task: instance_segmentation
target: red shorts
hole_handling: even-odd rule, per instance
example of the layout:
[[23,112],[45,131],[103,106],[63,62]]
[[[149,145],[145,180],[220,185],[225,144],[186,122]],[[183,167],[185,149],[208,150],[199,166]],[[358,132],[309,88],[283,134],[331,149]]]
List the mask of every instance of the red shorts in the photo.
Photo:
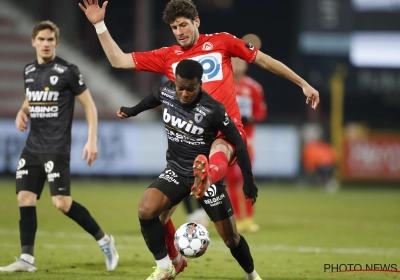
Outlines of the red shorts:
[[[233,151],[233,152],[235,155],[234,157],[228,165],[231,166],[237,164],[236,150],[233,144],[231,144],[221,132],[218,132],[217,137],[215,138],[219,139],[223,139],[228,145],[232,147]],[[242,138],[247,146],[247,140],[245,131],[243,127],[244,126],[235,126],[238,128],[240,135],[241,133]]]

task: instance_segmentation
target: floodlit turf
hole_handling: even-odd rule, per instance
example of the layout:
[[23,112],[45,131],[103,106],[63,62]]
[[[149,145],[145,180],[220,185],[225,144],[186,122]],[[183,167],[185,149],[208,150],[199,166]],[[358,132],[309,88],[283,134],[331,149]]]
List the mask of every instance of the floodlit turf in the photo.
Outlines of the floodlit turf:
[[[344,189],[335,195],[329,195],[320,189],[270,184],[259,184],[260,191],[256,209],[256,217],[261,229],[258,233],[244,234],[251,248],[257,270],[264,280],[269,279],[400,279],[400,273],[388,272],[378,272],[334,273],[324,272],[324,265],[359,264],[363,266],[374,264],[382,265],[387,264],[395,265],[400,272],[400,189],[383,189],[379,186],[362,189]],[[73,179],[72,195],[74,199],[87,207],[100,224],[104,231],[115,236],[120,257],[120,263],[116,270],[110,273],[106,271],[102,253],[94,240],[72,221],[54,208],[51,203],[47,186],[38,205],[39,228],[36,239],[35,255],[38,270],[35,274],[21,273],[0,273],[0,279],[82,279],[86,280],[99,279],[146,279],[151,273],[155,264],[142,238],[138,224],[137,215],[138,202],[145,188],[151,181],[81,180]],[[179,275],[176,279],[188,279],[245,280],[244,273],[221,241],[212,225],[209,229],[211,237],[211,244],[205,255],[198,259],[191,259],[185,272]],[[0,266],[9,265],[20,253],[18,224],[19,216],[13,180],[2,180],[0,184]],[[177,227],[186,221],[183,208],[179,208],[175,214],[174,222]]]

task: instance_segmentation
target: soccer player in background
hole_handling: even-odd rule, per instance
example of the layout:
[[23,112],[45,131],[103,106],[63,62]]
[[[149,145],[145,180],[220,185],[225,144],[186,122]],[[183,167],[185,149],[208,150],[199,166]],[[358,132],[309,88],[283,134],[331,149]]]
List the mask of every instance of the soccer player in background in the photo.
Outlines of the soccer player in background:
[[[231,61],[231,57],[238,57],[246,61],[285,78],[300,86],[306,98],[306,103],[310,103],[315,110],[319,102],[319,93],[304,80],[289,68],[282,63],[263,53],[254,45],[225,32],[210,34],[199,34],[200,19],[195,4],[190,0],[170,0],[167,4],[163,14],[164,23],[169,24],[178,44],[176,45],[146,52],[140,52],[124,53],[112,38],[104,22],[107,1],[100,7],[97,0],[83,0],[83,4],[79,3],[80,7],[94,27],[104,51],[112,66],[117,68],[141,71],[149,71],[164,74],[171,80],[175,80],[174,72],[178,62],[184,59],[193,59],[199,61],[205,69],[203,75],[203,88],[215,99],[225,105],[227,113],[233,121],[243,136],[245,135],[235,94]],[[202,164],[211,166],[207,173],[197,172],[198,180],[195,181],[195,193],[199,190],[204,189],[223,178],[229,165],[236,164],[232,144],[218,136],[213,143],[207,161]],[[187,266],[187,261],[178,254],[174,247],[174,236],[175,228],[169,216],[178,206],[174,206],[169,213],[165,212],[160,218],[164,224],[169,256],[172,260],[178,274]]]
[[88,127],[88,139],[83,151],[82,159],[86,158],[89,166],[93,163],[97,156],[97,111],[89,90],[86,86],[79,70],[76,66],[56,56],[56,48],[59,43],[59,29],[52,21],[43,21],[36,24],[32,32],[32,45],[36,50],[37,60],[25,66],[24,75],[26,98],[16,117],[16,127],[21,131],[27,131],[27,122],[31,119],[31,125],[26,144],[22,152],[16,173],[16,188],[20,217],[19,226],[22,255],[15,262],[5,267],[0,267],[0,272],[35,272],[34,243],[38,224],[37,221],[36,206],[47,178],[50,188],[51,198],[54,206],[79,225],[96,239],[105,257],[107,271],[112,271],[117,267],[119,257],[116,250],[113,236],[104,233],[98,224],[85,207],[73,200],[70,194],[70,163],[71,131],[75,97],[80,101],[84,108]]
[[120,118],[126,118],[137,115],[142,112],[162,105],[163,119],[168,140],[168,148],[166,154],[167,166],[160,176],[149,186],[140,200],[138,214],[142,235],[154,257],[157,265],[156,269],[146,280],[174,279],[177,273],[169,257],[164,237],[164,230],[159,216],[179,203],[191,193],[198,199],[214,224],[216,229],[233,256],[245,272],[246,280],[262,280],[255,270],[249,247],[244,237],[237,232],[235,219],[231,204],[224,185],[216,181],[205,194],[203,190],[198,190],[192,186],[196,178],[192,172],[200,167],[207,169],[207,162],[204,167],[201,159],[210,152],[211,147],[218,134],[222,133],[235,149],[238,162],[244,177],[244,190],[254,204],[257,197],[257,188],[254,183],[250,160],[245,142],[235,124],[225,111],[225,107],[202,89],[203,66],[198,62],[190,59],[186,59],[179,62],[176,67],[176,82],[168,81],[132,108],[122,107],[117,113]]
[[[232,58],[232,65],[234,77],[236,96],[238,103],[243,124],[247,139],[247,147],[252,163],[254,159],[254,138],[255,122],[259,122],[265,119],[267,114],[267,107],[265,101],[263,88],[259,83],[246,74],[248,67],[247,62],[239,58]],[[241,172],[236,165],[231,165],[228,169],[225,179],[228,193],[232,203],[236,218],[238,231],[241,232],[247,231],[252,232],[258,231],[259,227],[254,220],[254,209],[252,203],[243,194],[242,188],[243,184],[243,180]]]

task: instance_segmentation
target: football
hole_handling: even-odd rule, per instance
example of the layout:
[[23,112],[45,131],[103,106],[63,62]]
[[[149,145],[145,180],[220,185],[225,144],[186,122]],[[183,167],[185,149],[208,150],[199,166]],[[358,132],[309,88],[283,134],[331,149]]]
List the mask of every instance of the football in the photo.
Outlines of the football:
[[186,257],[191,258],[197,258],[203,255],[209,247],[210,241],[209,233],[205,227],[197,223],[191,222],[182,225],[178,228],[175,234],[175,247],[180,253]]

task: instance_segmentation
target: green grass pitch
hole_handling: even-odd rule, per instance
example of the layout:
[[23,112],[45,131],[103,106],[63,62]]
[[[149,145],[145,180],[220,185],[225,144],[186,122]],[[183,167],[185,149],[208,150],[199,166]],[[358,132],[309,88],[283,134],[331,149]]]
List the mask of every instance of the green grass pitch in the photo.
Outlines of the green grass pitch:
[[[373,264],[393,264],[400,272],[400,188],[383,188],[378,185],[365,188],[343,188],[338,194],[330,195],[318,188],[300,188],[272,183],[259,183],[259,198],[256,205],[256,219],[261,229],[258,233],[244,234],[251,248],[256,269],[264,280],[269,279],[289,280],[300,279],[400,279],[400,273],[380,272],[356,272],[336,273],[324,272],[324,264],[359,264],[363,266]],[[62,279],[66,280],[119,279],[145,279],[152,273],[155,263],[142,238],[137,220],[137,208],[139,200],[150,180],[107,180],[73,179],[72,184],[72,197],[85,206],[97,220],[105,232],[115,235],[121,262],[114,272],[106,272],[102,253],[93,238],[72,221],[52,206],[47,185],[38,204],[38,230],[36,239],[35,256],[38,271],[34,273],[0,273],[0,279]],[[178,275],[176,279],[245,280],[244,274],[211,225],[209,229],[212,243],[205,255],[197,259],[191,259],[185,272]],[[9,265],[20,253],[18,223],[19,215],[14,188],[14,180],[0,180],[0,266]],[[176,227],[185,222],[185,215],[182,205],[175,213],[173,220]]]

